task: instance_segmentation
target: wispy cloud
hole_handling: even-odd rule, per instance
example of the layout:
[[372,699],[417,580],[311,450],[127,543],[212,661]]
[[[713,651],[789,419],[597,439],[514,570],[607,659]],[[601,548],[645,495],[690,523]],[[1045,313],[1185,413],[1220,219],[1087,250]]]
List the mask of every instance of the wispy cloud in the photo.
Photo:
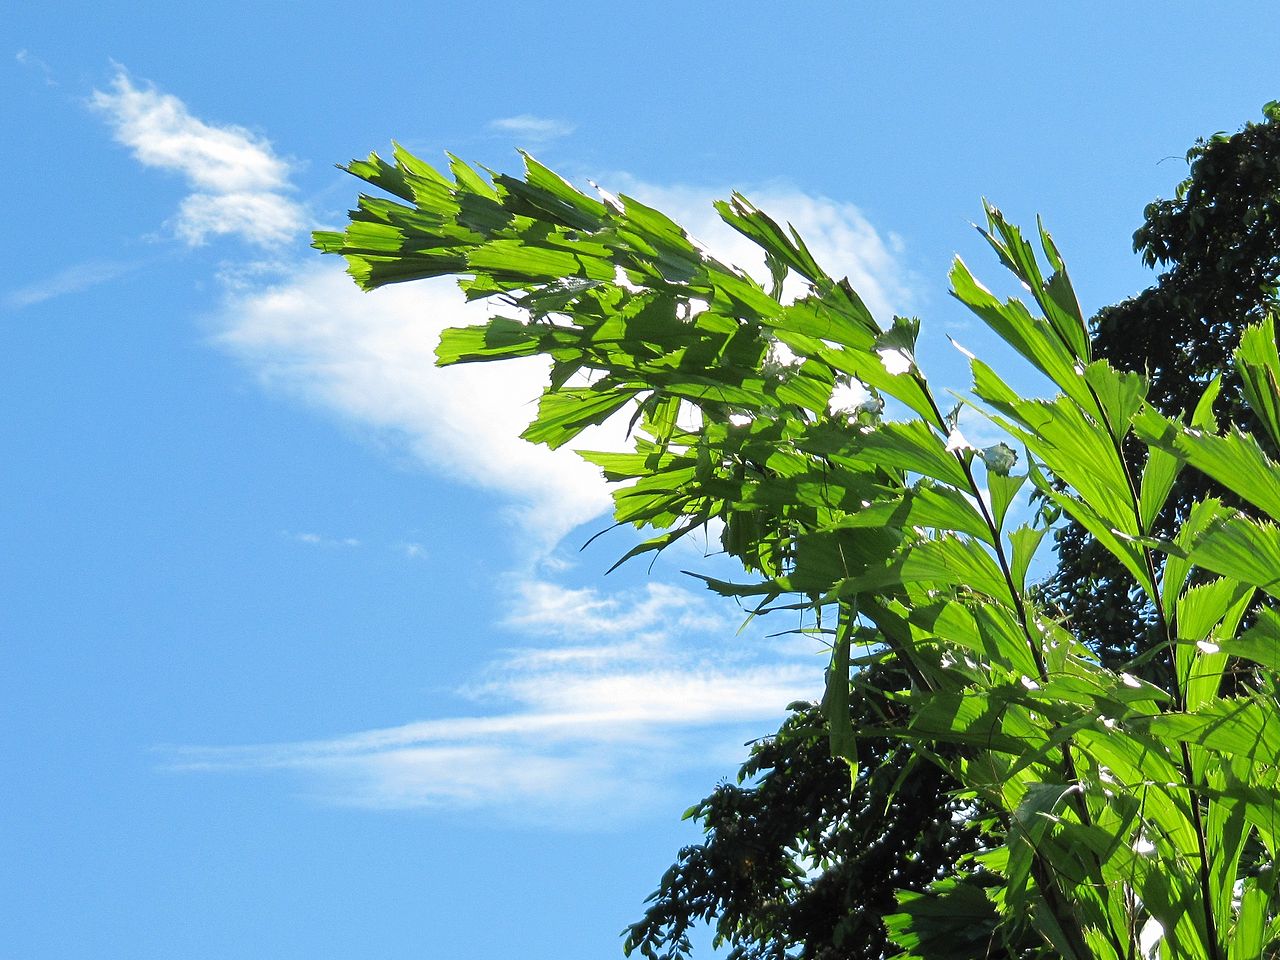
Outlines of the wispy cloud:
[[506,623],[533,633],[561,635],[568,631],[600,636],[635,634],[660,624],[663,633],[694,630],[705,631],[727,627],[724,617],[707,610],[705,599],[680,588],[657,582],[648,584],[644,593],[625,602],[619,596],[603,595],[593,589],[571,589],[547,580],[527,579],[516,585],[517,607],[507,616]]
[[18,51],[15,56],[16,62],[23,66],[37,71],[42,77],[46,86],[58,86],[51,67],[48,63],[24,48]]
[[191,245],[201,244],[210,236],[235,234],[261,247],[279,246],[292,238],[306,225],[302,208],[289,197],[288,164],[275,153],[269,141],[238,125],[213,125],[193,116],[182,101],[149,85],[138,87],[123,69],[118,70],[108,91],[94,90],[89,103],[111,123],[118,141],[131,149],[136,159],[144,165],[181,174],[194,190],[181,203],[175,221],[175,232]]
[[529,114],[520,115],[492,120],[488,125],[490,130],[520,138],[529,142],[541,142],[570,135],[576,129],[574,125],[561,120],[536,116]]
[[816,695],[820,674],[815,665],[757,643],[754,657],[724,642],[735,626],[703,597],[663,584],[615,597],[538,582],[523,585],[508,623],[532,629],[545,638],[563,625],[554,645],[504,651],[466,692],[479,708],[476,715],[439,718],[315,741],[238,747],[182,748],[171,754],[173,767],[193,771],[270,771],[298,776],[308,791],[336,803],[382,808],[414,807],[484,809],[510,818],[592,826],[670,803],[673,777],[693,769],[724,776],[740,761],[742,740],[771,731],[789,701]]
[[91,260],[72,266],[4,295],[3,302],[11,308],[18,309],[37,304],[66,295],[76,293],[110,281],[136,269],[142,265],[139,261],[130,262],[105,260]]

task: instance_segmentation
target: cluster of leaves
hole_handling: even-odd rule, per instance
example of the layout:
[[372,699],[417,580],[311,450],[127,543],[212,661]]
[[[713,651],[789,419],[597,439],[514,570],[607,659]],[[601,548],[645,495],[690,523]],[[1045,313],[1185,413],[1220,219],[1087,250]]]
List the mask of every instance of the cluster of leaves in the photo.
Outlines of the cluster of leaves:
[[[990,293],[958,259],[950,275],[953,293],[1061,392],[1052,400],[1024,399],[982,360],[972,360],[973,401],[1025,454],[1025,471],[1015,475],[1009,444],[976,450],[965,442],[914,361],[918,322],[899,318],[881,329],[848,283],[826,274],[798,237],[738,196],[717,206],[726,221],[765,250],[770,288],[704,252],[670,219],[634,199],[586,196],[528,157],[524,179],[481,174],[453,158],[448,176],[398,149],[393,164],[374,156],[348,169],[399,199],[363,197],[346,232],[316,234],[318,248],[343,255],[361,286],[456,273],[470,297],[499,297],[519,314],[445,334],[437,355],[443,364],[539,355],[551,358],[551,377],[526,438],[558,447],[621,410],[632,412],[632,451],[583,454],[615,482],[615,518],[651,533],[631,554],[662,549],[714,520],[723,525],[722,544],[749,574],[742,584],[702,577],[710,588],[761,613],[802,610],[833,647],[824,707],[832,749],[859,777],[858,733],[895,738],[956,780],[960,799],[985,812],[981,847],[958,872],[902,899],[885,923],[905,957],[973,957],[1021,951],[1034,935],[1042,955],[1070,958],[1253,958],[1280,935],[1271,863],[1278,839],[1280,616],[1266,613],[1242,632],[1242,617],[1256,591],[1280,596],[1280,529],[1209,498],[1194,505],[1171,538],[1153,529],[1180,471],[1192,469],[1212,478],[1263,517],[1280,518],[1280,470],[1250,433],[1215,430],[1213,382],[1185,424],[1146,403],[1147,379],[1093,358],[1086,326],[1058,251],[1042,228],[1037,238],[1049,273],[1021,231],[988,206],[986,237],[1003,264],[1032,293],[1032,305]],[[1014,525],[1009,505],[1027,483],[1046,504],[1079,524],[1125,570],[1155,612],[1167,685],[1110,668],[1034,601],[1026,570],[1047,533],[1047,511]],[[1250,403],[1273,442],[1280,438],[1275,331],[1269,320],[1246,331],[1236,357]],[[854,729],[850,701],[880,695],[887,701],[876,723]],[[910,689],[886,695],[869,689],[874,666],[907,674]],[[809,286],[805,296],[784,301],[783,282],[793,272]],[[1252,672],[1224,693],[1223,678],[1238,661]],[[856,383],[868,399],[849,407],[841,400]]]
[[[1280,270],[1280,104],[1265,106],[1265,119],[1229,136],[1221,133],[1197,143],[1188,154],[1189,174],[1172,199],[1149,204],[1134,249],[1163,272],[1156,284],[1124,302],[1103,309],[1091,321],[1094,355],[1149,377],[1147,401],[1168,415],[1193,406],[1211,381],[1222,375],[1222,388],[1214,405],[1220,421],[1256,426],[1231,359],[1242,331],[1273,307]],[[1055,612],[1109,665],[1122,667],[1159,643],[1156,617],[1125,569],[1078,524],[1068,523],[1055,530],[1058,560],[1053,576],[1038,588],[1041,603]],[[802,901],[809,887],[801,885],[782,891],[762,891],[754,904],[725,900],[722,913],[712,913],[723,936],[755,944],[771,943],[777,953],[794,947],[804,959],[828,953],[841,958],[884,957],[878,926],[865,927],[863,937],[843,937],[836,947],[832,923],[816,916],[812,928],[794,922],[769,924],[778,916],[778,899]],[[689,915],[701,915],[707,888],[729,879],[712,874],[695,885],[679,870],[664,875],[645,921],[662,919],[671,944]],[[928,822],[938,814],[938,803],[926,794],[886,819],[880,810],[855,805],[853,819],[834,819],[826,825],[835,845],[845,830],[862,837],[890,827],[901,816]],[[1180,474],[1154,529],[1169,537],[1194,503],[1213,495],[1232,503],[1232,495],[1192,470]],[[816,751],[803,751],[783,727],[777,738],[778,749],[794,751],[779,758],[793,776],[811,781],[839,777],[839,763]],[[877,904],[901,881],[894,862],[880,861],[878,872],[860,861],[855,883],[862,903]],[[926,859],[940,873],[956,863],[950,844],[936,846],[922,844],[912,864],[919,869]],[[1149,660],[1132,668],[1158,680],[1162,662]],[[837,858],[828,869],[835,882],[851,875]],[[719,826],[702,818],[714,844],[725,845]],[[1128,456],[1142,457],[1142,444],[1129,444]],[[738,780],[751,790],[749,764]],[[664,942],[650,924],[650,943]],[[1274,456],[1264,432],[1259,441]]]

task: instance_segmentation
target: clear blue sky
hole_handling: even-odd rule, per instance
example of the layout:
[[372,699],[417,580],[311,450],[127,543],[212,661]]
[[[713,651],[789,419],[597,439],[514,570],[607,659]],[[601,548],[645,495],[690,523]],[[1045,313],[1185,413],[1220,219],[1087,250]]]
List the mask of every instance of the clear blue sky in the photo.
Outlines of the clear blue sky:
[[[880,310],[908,310],[981,352],[984,341],[945,294],[944,271],[957,251],[989,278],[997,271],[968,226],[988,195],[1017,220],[1045,214],[1091,311],[1150,282],[1129,249],[1144,204],[1173,190],[1195,137],[1237,127],[1280,93],[1271,4],[509,3],[19,3],[0,26],[9,268],[0,283],[0,904],[0,959],[461,957],[581,960],[620,956],[619,934],[691,831],[678,814],[736,767],[746,740],[772,731],[788,699],[818,694],[823,663],[818,649],[735,632],[739,620],[675,572],[700,560],[694,551],[603,579],[625,536],[576,549],[603,522],[601,482],[569,457],[545,455],[514,441],[537,370],[432,370],[435,331],[468,316],[446,285],[362,296],[306,246],[308,228],[339,224],[358,187],[331,165],[397,140],[430,158],[444,150],[510,170],[519,144],[567,174],[653,199],[720,244],[704,201],[736,187],[795,221]],[[935,376],[962,386],[961,366],[936,350]]]

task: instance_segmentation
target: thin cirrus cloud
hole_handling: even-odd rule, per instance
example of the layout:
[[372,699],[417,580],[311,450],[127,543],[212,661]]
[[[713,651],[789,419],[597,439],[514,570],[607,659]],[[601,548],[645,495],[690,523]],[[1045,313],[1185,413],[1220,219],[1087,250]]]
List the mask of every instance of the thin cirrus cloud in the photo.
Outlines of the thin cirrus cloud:
[[544,581],[522,583],[517,596],[537,598],[536,616],[511,616],[508,627],[556,642],[504,651],[465,692],[477,706],[477,715],[438,718],[316,741],[212,748],[183,747],[169,753],[171,767],[191,772],[252,772],[293,777],[310,794],[331,803],[382,809],[410,808],[483,810],[516,820],[585,828],[604,825],[676,802],[675,778],[694,770],[724,775],[740,760],[743,740],[773,729],[786,703],[815,695],[820,673],[812,663],[759,642],[750,656],[747,644],[724,644],[734,625],[700,596],[661,583],[624,595],[605,596],[594,590],[574,590]]
[[289,538],[299,543],[311,546],[322,547],[332,547],[355,548],[361,546],[361,541],[354,537],[333,537],[313,532],[305,531],[304,532],[286,533]]
[[644,596],[632,598],[626,605],[618,596],[603,595],[591,588],[574,589],[543,580],[529,578],[516,583],[516,609],[506,619],[507,624],[533,634],[557,636],[578,632],[603,637],[618,635],[644,636],[648,628],[658,624],[665,630],[709,632],[727,626],[723,616],[709,611],[703,598],[676,587],[656,582],[648,584]]
[[58,85],[52,69],[47,62],[24,48],[19,50],[15,56],[15,61],[22,66],[35,70],[40,74],[46,86],[54,87]]
[[303,208],[290,197],[289,165],[276,155],[269,141],[238,125],[214,125],[195,117],[181,100],[149,85],[138,86],[121,67],[106,91],[94,90],[89,104],[109,122],[117,141],[128,147],[140,164],[181,174],[193,190],[181,202],[173,224],[176,234],[191,245],[200,245],[211,236],[236,235],[262,248],[277,246],[295,237],[307,225]]
[[35,282],[6,294],[3,301],[9,308],[18,309],[32,306],[67,295],[80,292],[115,279],[140,267],[142,262],[135,261],[91,260],[71,266]]

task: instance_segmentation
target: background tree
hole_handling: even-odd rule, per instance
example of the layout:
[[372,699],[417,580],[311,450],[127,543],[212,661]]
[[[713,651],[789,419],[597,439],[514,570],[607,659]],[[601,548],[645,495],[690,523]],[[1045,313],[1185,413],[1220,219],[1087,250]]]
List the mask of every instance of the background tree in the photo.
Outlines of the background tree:
[[[845,765],[821,743],[822,715],[815,705],[801,705],[773,736],[757,744],[734,785],[723,784],[689,811],[706,832],[706,842],[683,848],[653,894],[644,918],[630,929],[626,947],[663,959],[689,956],[687,928],[698,919],[713,924],[718,941],[733,944],[734,956],[815,960],[877,960],[892,952],[877,916],[851,922],[843,906],[890,903],[896,888],[918,889],[951,870],[968,845],[957,823],[946,814],[953,783],[932,767],[901,768],[907,753],[884,741],[860,740],[863,764],[884,764],[875,776],[858,781],[848,795]],[[1096,356],[1151,378],[1149,401],[1168,416],[1193,408],[1211,379],[1224,378],[1215,410],[1227,422],[1256,427],[1230,358],[1242,330],[1273,306],[1280,269],[1280,106],[1264,106],[1264,121],[1197,142],[1188,153],[1189,172],[1172,197],[1148,204],[1133,247],[1148,266],[1163,268],[1155,284],[1131,298],[1100,310],[1090,321]],[[1156,643],[1157,619],[1129,573],[1077,523],[1070,522],[1057,533],[1057,564],[1041,595],[1109,663],[1122,665]],[[1232,495],[1199,473],[1180,474],[1157,528],[1167,536],[1197,498]],[[826,798],[822,805],[801,810],[775,800],[775,781],[782,772]],[[825,838],[819,871],[799,875],[794,854],[813,836]],[[737,864],[753,856],[773,863],[766,882],[745,883]],[[900,781],[886,818],[879,790]]]
[[[702,824],[708,840],[683,848],[660,884],[643,919],[629,929],[624,949],[658,960],[673,960],[690,954],[689,930],[701,921],[714,924],[716,945],[729,944],[729,960],[781,960],[794,954],[814,960],[881,957],[891,950],[880,917],[893,910],[899,889],[923,891],[977,845],[978,830],[967,822],[963,803],[949,794],[958,786],[940,767],[918,760],[904,744],[886,738],[860,737],[856,746],[859,769],[866,772],[851,791],[848,765],[831,755],[826,720],[818,704],[797,703],[777,733],[754,743],[736,784],[724,784],[685,813]],[[874,668],[866,679],[869,698],[882,686],[895,691],[905,686],[902,676]],[[882,714],[889,704],[881,698],[862,715]]]

